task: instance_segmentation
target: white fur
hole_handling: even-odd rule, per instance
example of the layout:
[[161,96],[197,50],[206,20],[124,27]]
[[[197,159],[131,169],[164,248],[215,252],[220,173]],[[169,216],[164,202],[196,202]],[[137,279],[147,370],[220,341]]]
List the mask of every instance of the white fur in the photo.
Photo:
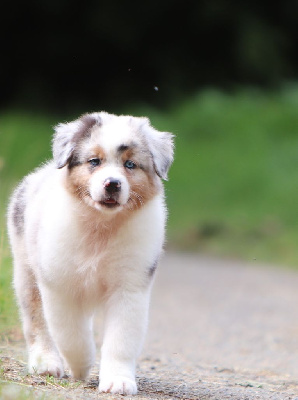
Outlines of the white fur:
[[[99,133],[92,133],[89,141],[100,144],[107,154],[106,164],[91,175],[89,187],[91,196],[86,202],[80,201],[70,193],[67,187],[68,172],[67,165],[62,169],[76,145],[71,142],[75,130],[82,126],[80,120],[57,126],[54,147],[54,156],[58,163],[50,162],[27,177],[23,184],[25,190],[20,186],[12,198],[8,214],[8,227],[14,259],[14,284],[21,311],[29,358],[28,365],[30,373],[50,374],[57,377],[63,377],[65,361],[75,379],[86,379],[95,358],[95,348],[93,340],[93,314],[99,303],[103,305],[105,314],[103,343],[101,351],[101,362],[99,391],[134,395],[137,391],[135,379],[135,364],[142,345],[147,323],[150,292],[152,280],[148,271],[157,261],[162,251],[166,213],[161,186],[156,195],[130,214],[129,218],[124,218],[117,229],[110,232],[109,228],[122,211],[130,196],[130,185],[120,165],[115,162],[115,148],[130,138],[142,136],[143,142],[145,133],[135,133],[144,123],[144,119],[128,117],[119,117],[96,113],[92,115],[103,123]],[[118,210],[106,210],[98,203],[104,194],[103,181],[111,175],[121,181]],[[156,168],[161,170],[160,175],[166,177],[167,167],[161,166],[172,161],[172,143],[168,143],[169,155],[161,154],[152,147],[158,143],[160,132],[154,136],[155,131],[150,126],[150,151]],[[82,155],[88,146],[84,141],[80,151]],[[62,144],[66,139],[68,144],[62,148]],[[161,143],[163,154],[166,147]],[[131,120],[135,126],[132,130]]]

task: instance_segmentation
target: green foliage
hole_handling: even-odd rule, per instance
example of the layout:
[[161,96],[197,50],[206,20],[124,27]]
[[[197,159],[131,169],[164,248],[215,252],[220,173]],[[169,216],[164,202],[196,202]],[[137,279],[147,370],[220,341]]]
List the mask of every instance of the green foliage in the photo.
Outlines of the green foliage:
[[[138,107],[122,111],[137,115],[147,115],[157,129],[172,131],[176,136],[176,155],[166,187],[167,200],[169,207],[168,236],[168,246],[186,250],[195,250],[219,255],[234,256],[246,259],[292,265],[298,265],[298,252],[296,244],[298,240],[298,209],[296,205],[298,196],[298,87],[290,86],[279,93],[264,93],[251,90],[240,91],[234,95],[228,95],[215,91],[207,91],[171,108],[167,113],[151,109]],[[5,231],[5,211],[9,193],[20,178],[49,157],[52,128],[60,119],[14,113],[0,115],[0,233],[2,245],[0,255],[0,304],[1,326],[4,320],[8,326],[17,315],[13,301],[11,285],[11,263]]]

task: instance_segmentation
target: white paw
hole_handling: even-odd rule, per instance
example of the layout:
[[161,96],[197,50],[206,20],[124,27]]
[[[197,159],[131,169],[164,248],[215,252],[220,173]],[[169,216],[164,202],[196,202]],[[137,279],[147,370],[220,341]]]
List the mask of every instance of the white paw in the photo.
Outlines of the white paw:
[[99,391],[102,392],[115,394],[128,395],[132,395],[137,393],[137,386],[135,380],[122,376],[114,376],[114,377],[103,379],[101,379],[99,386]]
[[59,378],[63,377],[64,373],[64,369],[60,358],[57,354],[36,352],[32,352],[29,357],[28,370],[30,374],[49,375],[54,377]]

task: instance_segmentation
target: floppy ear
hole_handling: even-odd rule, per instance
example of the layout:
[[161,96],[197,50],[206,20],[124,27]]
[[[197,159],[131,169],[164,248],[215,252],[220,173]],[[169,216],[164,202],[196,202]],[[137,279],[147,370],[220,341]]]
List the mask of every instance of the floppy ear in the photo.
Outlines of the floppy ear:
[[63,168],[67,164],[73,153],[75,146],[73,139],[75,134],[79,128],[79,120],[68,123],[62,123],[58,124],[55,128],[55,133],[53,139],[52,148],[54,160],[58,169]]
[[96,124],[100,125],[101,123],[100,116],[96,113],[92,114],[85,114],[80,118],[74,121],[67,123],[61,123],[56,126],[52,144],[53,157],[58,169],[63,168],[69,161],[72,156],[76,146],[82,138],[87,137],[90,133],[91,128]]
[[150,152],[152,156],[154,167],[157,174],[161,179],[167,180],[168,171],[173,161],[174,147],[173,139],[174,135],[168,132],[160,132],[155,129],[150,125],[150,121],[146,118],[142,118],[143,122],[144,121],[141,127],[141,131],[145,134],[145,136]]

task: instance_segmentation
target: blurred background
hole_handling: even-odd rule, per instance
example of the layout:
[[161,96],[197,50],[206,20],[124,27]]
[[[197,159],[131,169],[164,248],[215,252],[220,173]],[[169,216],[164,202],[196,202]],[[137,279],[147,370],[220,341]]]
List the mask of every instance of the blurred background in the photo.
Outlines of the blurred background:
[[[298,1],[222,0],[151,1],[89,0],[82,2],[66,0],[20,1],[20,0],[2,2],[0,83],[0,313],[14,307],[7,294],[10,286],[11,266],[5,226],[5,212],[9,194],[20,178],[40,163],[51,157],[50,146],[53,126],[59,122],[70,120],[88,111],[104,111],[148,116],[156,129],[171,131],[176,135],[176,155],[166,187],[169,211],[167,248],[194,251],[219,256],[298,267],[298,23]],[[6,323],[13,313],[6,312]]]

